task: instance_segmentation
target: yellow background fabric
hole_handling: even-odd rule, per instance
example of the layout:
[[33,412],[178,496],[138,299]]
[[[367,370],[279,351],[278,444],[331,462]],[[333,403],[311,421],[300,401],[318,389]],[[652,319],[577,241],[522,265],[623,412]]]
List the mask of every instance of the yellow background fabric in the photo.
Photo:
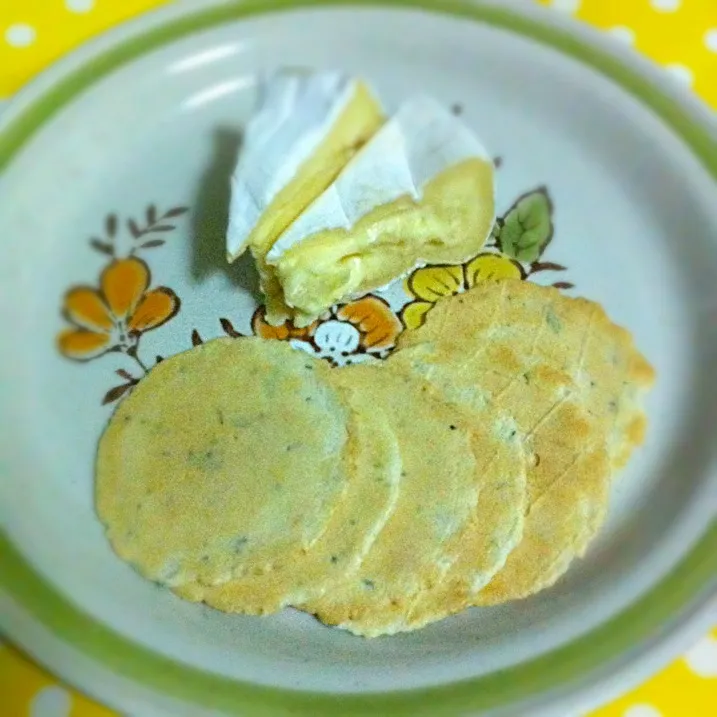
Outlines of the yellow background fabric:
[[[678,82],[684,82],[717,110],[717,0],[535,0],[560,12],[569,13],[613,35],[616,41],[627,43],[655,60]],[[159,4],[164,0],[0,0],[0,98],[8,97],[47,65],[87,38]],[[717,713],[717,627],[683,657],[633,692],[593,713],[588,717],[715,717]],[[94,703],[62,684],[8,645],[0,645],[0,716],[5,717],[112,717],[115,713]]]

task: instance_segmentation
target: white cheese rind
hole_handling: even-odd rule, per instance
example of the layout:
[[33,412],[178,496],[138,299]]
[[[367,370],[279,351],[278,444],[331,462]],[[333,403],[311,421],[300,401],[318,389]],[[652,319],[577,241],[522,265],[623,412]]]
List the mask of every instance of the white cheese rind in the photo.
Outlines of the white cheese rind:
[[468,159],[477,158],[490,161],[488,153],[481,141],[458,119],[432,98],[419,96],[404,103],[393,117],[357,154],[345,167],[334,182],[302,213],[274,244],[266,258],[270,264],[276,264],[283,254],[304,239],[320,231],[343,228],[350,229],[356,222],[375,208],[391,202],[404,195],[420,200],[423,188],[430,180],[450,167]]
[[256,110],[245,128],[240,156],[231,180],[231,194],[227,235],[227,252],[230,262],[246,250],[251,231],[279,192],[287,185],[328,134],[352,96],[356,85],[356,80],[348,75],[337,71],[310,73],[284,70],[267,74],[259,78]]

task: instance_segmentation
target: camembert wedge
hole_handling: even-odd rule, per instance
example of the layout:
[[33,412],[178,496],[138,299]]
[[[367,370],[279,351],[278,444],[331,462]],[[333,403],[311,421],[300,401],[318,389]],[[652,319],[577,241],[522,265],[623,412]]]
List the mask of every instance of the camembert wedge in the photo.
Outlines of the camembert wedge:
[[259,271],[262,290],[266,296],[267,316],[272,323],[280,323],[288,317],[282,298],[281,288],[263,259],[276,239],[317,196],[321,194],[355,153],[383,125],[384,117],[379,103],[364,83],[340,72],[305,72],[284,70],[267,75],[260,81],[257,110],[246,127],[242,151],[231,182],[231,198],[227,239],[227,254],[229,262],[236,260],[247,248],[251,249]]
[[276,241],[265,257],[268,264],[274,267],[287,305],[293,309],[296,325],[306,325],[334,303],[384,286],[422,264],[463,262],[482,248],[493,226],[495,215],[493,163],[481,141],[457,118],[431,98],[421,96],[404,103],[397,112],[346,165],[335,180]]

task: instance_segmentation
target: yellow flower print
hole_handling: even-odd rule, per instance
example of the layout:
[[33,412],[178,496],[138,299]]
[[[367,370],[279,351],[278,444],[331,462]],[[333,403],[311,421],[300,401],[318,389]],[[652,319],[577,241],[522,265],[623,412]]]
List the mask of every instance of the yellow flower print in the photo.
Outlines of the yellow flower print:
[[416,301],[408,304],[404,307],[401,313],[401,317],[404,325],[408,330],[419,328],[425,321],[425,317],[432,308],[434,304],[432,302]]
[[400,314],[406,329],[416,329],[424,323],[426,315],[441,298],[462,293],[481,281],[512,279],[524,279],[526,275],[524,270],[518,262],[501,254],[493,253],[482,253],[464,265],[451,265],[431,266],[416,270],[406,282],[406,291],[416,299],[405,306]]
[[523,268],[517,261],[508,258],[502,255],[494,254],[483,254],[478,256],[470,262],[464,266],[465,274],[466,287],[469,288],[482,281],[510,279],[525,279],[525,274]]
[[164,324],[176,315],[180,307],[180,300],[171,289],[162,286],[148,291],[151,278],[149,269],[145,262],[135,257],[113,260],[101,274],[99,289],[83,285],[72,289],[65,295],[63,313],[70,326],[58,336],[58,347],[62,354],[74,360],[87,361],[111,351],[122,351],[134,357],[139,339],[142,334]]

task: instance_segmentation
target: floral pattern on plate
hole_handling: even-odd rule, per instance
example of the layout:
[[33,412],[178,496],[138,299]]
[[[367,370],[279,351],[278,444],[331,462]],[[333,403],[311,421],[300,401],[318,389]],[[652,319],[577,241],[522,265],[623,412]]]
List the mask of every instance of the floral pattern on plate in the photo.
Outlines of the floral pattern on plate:
[[[372,294],[334,306],[308,327],[298,328],[288,321],[276,327],[266,322],[264,306],[257,306],[250,320],[250,333],[267,339],[288,341],[296,348],[337,366],[341,366],[383,359],[393,350],[402,331],[420,327],[428,313],[441,298],[461,293],[482,281],[506,279],[529,279],[539,272],[563,272],[564,265],[541,260],[554,235],[553,203],[545,186],[521,195],[495,223],[491,236],[480,253],[461,265],[431,265],[416,269],[403,281],[403,290],[409,301],[398,312],[381,296]],[[103,403],[116,401],[132,389],[152,367],[139,355],[140,343],[144,334],[166,324],[180,312],[181,300],[171,288],[164,286],[151,287],[151,269],[139,254],[165,245],[167,234],[177,229],[173,221],[189,211],[187,207],[177,206],[161,214],[153,203],[147,207],[142,223],[130,217],[122,224],[115,213],[105,217],[104,236],[90,238],[90,247],[108,259],[100,274],[98,286],[78,285],[70,288],[63,299],[62,314],[69,325],[58,337],[58,348],[65,357],[78,361],[89,361],[111,352],[122,352],[132,360],[135,370],[115,369],[122,382],[106,391]],[[222,332],[232,338],[245,336],[228,317],[218,319]],[[205,340],[195,328],[191,335],[191,345],[198,346]],[[563,290],[574,286],[569,281],[556,281],[552,285]],[[155,355],[154,362],[159,363],[163,356]]]
[[121,352],[132,359],[139,371],[139,377],[124,368],[115,371],[124,382],[112,388],[104,395],[103,403],[109,403],[118,399],[134,386],[150,370],[139,354],[140,341],[144,334],[167,323],[180,311],[181,301],[172,289],[162,286],[150,289],[151,273],[149,266],[138,254],[161,246],[167,241],[161,237],[177,227],[171,222],[188,211],[187,207],[177,206],[160,215],[155,205],[150,205],[146,211],[146,220],[141,224],[133,218],[128,218],[123,228],[116,214],[109,214],[104,221],[104,237],[91,237],[89,243],[91,248],[109,259],[100,274],[98,286],[78,285],[71,287],[64,296],[61,314],[70,325],[57,336],[57,347],[66,358],[79,361],[90,361],[111,352]]

